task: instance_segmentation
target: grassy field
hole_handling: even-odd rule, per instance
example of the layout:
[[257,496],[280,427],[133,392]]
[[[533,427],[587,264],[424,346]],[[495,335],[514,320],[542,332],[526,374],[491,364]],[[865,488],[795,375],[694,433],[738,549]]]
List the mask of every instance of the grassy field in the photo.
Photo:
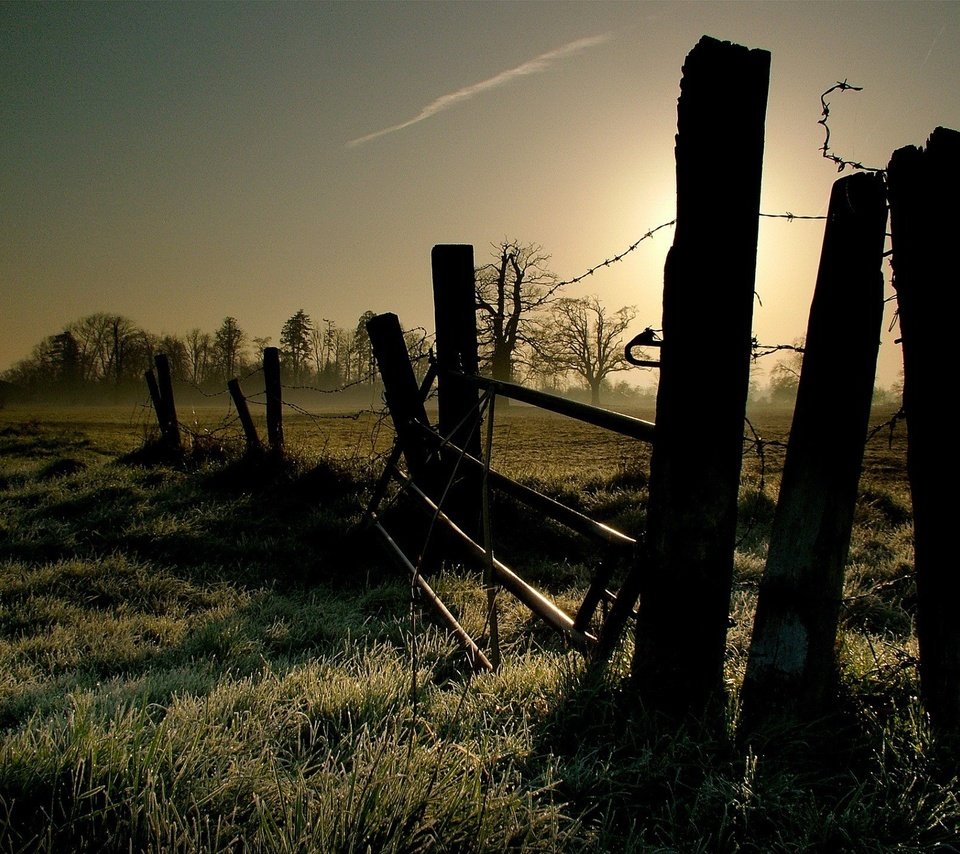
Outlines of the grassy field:
[[[868,447],[848,570],[840,649],[843,672],[842,724],[829,754],[819,754],[798,732],[790,750],[767,756],[734,741],[736,703],[783,454],[776,446],[746,456],[727,673],[731,698],[726,731],[664,724],[637,709],[628,686],[629,637],[604,673],[592,671],[519,605],[501,596],[502,671],[470,678],[457,645],[411,602],[409,586],[369,533],[356,527],[393,436],[377,413],[327,412],[284,416],[290,459],[281,467],[240,459],[239,433],[225,406],[179,412],[193,432],[195,449],[184,466],[143,452],[153,426],[143,407],[105,409],[0,409],[0,848],[4,851],[834,851],[929,851],[960,838],[955,757],[933,741],[917,698],[910,504],[904,473],[904,433],[877,436]],[[648,451],[633,442],[516,406],[498,411],[495,466],[629,532],[642,526]],[[511,507],[496,507],[501,555],[571,608],[583,593],[592,554],[573,538]],[[471,633],[483,634],[485,597],[476,574],[446,566],[434,585]],[[751,421],[765,438],[785,438],[790,413],[752,412]],[[399,503],[391,521],[405,524]]]

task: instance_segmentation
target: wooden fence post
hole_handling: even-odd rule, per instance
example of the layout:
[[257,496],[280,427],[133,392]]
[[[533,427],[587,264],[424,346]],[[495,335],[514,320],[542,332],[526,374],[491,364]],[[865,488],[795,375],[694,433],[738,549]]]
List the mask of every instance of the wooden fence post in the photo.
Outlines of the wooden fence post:
[[888,177],[895,282],[904,360],[904,401],[908,438],[907,466],[912,494],[921,693],[934,727],[941,733],[960,734],[960,620],[956,617],[960,596],[960,577],[954,563],[955,503],[948,498],[955,493],[959,474],[956,454],[944,444],[950,441],[943,400],[953,392],[948,371],[955,360],[956,312],[948,307],[955,303],[958,278],[956,246],[960,228],[960,132],[938,126],[928,140],[925,150],[910,146],[895,151],[889,164]]
[[260,450],[262,446],[250,413],[247,401],[241,389],[239,379],[232,378],[227,385],[232,400],[236,408],[245,436],[248,451]]
[[161,424],[161,432],[164,439],[174,450],[181,450],[181,442],[169,363],[167,356],[161,353],[156,355],[154,359],[157,373],[157,382],[163,417]]
[[[479,372],[476,312],[474,254],[472,245],[435,245],[431,254],[436,336],[436,359],[438,374],[438,426],[440,434],[477,459],[481,456],[479,421],[477,410],[479,399],[478,388],[458,381],[449,371],[475,375]],[[458,471],[457,482],[451,488],[444,509],[474,537],[478,533],[481,514],[481,479],[476,472],[465,467]],[[457,452],[441,452],[449,476],[457,462]]]
[[[723,669],[733,569],[744,416],[748,389],[765,116],[771,54],[704,36],[686,57],[678,105],[677,166],[677,221],[674,242],[665,265],[660,378],[650,480],[645,547],[637,560],[643,560],[633,673],[643,702],[673,714],[702,711],[723,692]],[[711,428],[704,430],[704,413],[709,413]]]
[[436,478],[437,462],[432,456],[425,437],[418,431],[414,422],[429,423],[403,337],[397,314],[387,313],[370,318],[366,325],[375,358],[384,386],[384,393],[390,413],[410,474],[429,494],[434,495],[439,482]]
[[798,392],[764,574],[762,579],[742,695],[741,733],[747,734],[771,724],[810,722],[832,711],[836,685],[835,645],[847,558],[874,385],[883,310],[882,266],[886,219],[886,190],[880,174],[859,173],[836,181],[832,191],[817,280],[810,313]]
[[278,455],[282,455],[284,448],[284,440],[282,418],[282,389],[280,375],[279,349],[275,347],[268,347],[263,350],[263,368],[265,383],[266,413],[268,438],[268,442],[272,451]]
[[160,393],[155,374],[153,369],[148,369],[144,375],[153,406],[156,414],[158,425],[162,431],[165,420],[163,402]]

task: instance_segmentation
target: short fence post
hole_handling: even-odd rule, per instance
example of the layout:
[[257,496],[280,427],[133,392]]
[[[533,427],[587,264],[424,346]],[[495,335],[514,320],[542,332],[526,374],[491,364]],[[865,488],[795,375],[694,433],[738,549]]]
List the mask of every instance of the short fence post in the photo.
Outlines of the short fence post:
[[[723,694],[723,671],[732,581],[743,428],[749,377],[765,114],[769,79],[770,53],[704,37],[686,57],[678,106],[677,165],[677,225],[664,276],[661,364],[651,468],[645,546],[641,553],[640,594],[633,673],[643,701],[674,715],[701,711]],[[703,428],[705,411],[712,415],[709,434]],[[704,354],[709,354],[709,377],[704,374]]]
[[960,577],[950,556],[955,553],[955,503],[948,498],[955,493],[958,477],[957,455],[944,445],[949,439],[949,425],[945,422],[944,395],[950,392],[949,367],[955,359],[956,315],[949,307],[955,300],[958,281],[956,247],[960,226],[960,132],[938,126],[927,141],[926,150],[910,146],[895,151],[889,164],[888,177],[894,272],[904,363],[904,402],[908,440],[907,466],[912,496],[921,695],[934,727],[941,733],[960,733],[960,622],[957,618],[957,604],[960,600]]
[[266,411],[268,442],[272,451],[278,455],[282,455],[284,448],[284,440],[282,418],[282,389],[280,375],[279,349],[275,347],[268,347],[263,350],[263,368],[265,384]]
[[163,430],[165,419],[163,402],[160,393],[155,374],[153,369],[148,369],[144,375],[147,386],[156,415],[159,428]]
[[742,695],[741,733],[748,734],[771,724],[810,722],[832,711],[836,674],[835,648],[844,577],[873,392],[883,310],[882,266],[886,219],[886,192],[882,176],[861,172],[834,182],[817,280],[810,313],[798,392],[764,575],[762,579]]
[[247,401],[241,389],[239,379],[232,378],[227,385],[232,400],[236,408],[245,436],[248,451],[259,450],[262,446],[250,413]]
[[[441,435],[476,458],[481,456],[479,397],[477,388],[458,381],[451,371],[474,375],[479,371],[477,335],[474,254],[472,245],[435,245],[431,254],[436,335],[436,359],[438,375],[438,427]],[[444,509],[474,537],[478,532],[481,514],[481,479],[476,472],[463,469],[458,472],[457,482],[451,489]],[[457,463],[457,452],[449,452],[441,454],[450,474]]]
[[161,353],[155,356],[155,363],[157,374],[157,382],[163,415],[163,419],[161,423],[161,432],[164,439],[170,447],[177,450],[181,449],[181,442],[169,363],[167,356]]

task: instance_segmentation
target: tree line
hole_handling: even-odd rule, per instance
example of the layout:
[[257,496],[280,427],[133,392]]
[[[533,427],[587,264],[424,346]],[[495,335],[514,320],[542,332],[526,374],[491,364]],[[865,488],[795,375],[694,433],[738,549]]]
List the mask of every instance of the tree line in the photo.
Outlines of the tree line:
[[[653,394],[653,388],[640,389],[624,381],[613,383],[613,374],[635,368],[625,359],[624,342],[637,316],[633,306],[610,309],[596,296],[566,297],[561,293],[565,283],[550,269],[550,257],[539,244],[506,239],[492,246],[490,260],[475,269],[475,293],[482,372],[504,382],[519,382],[556,393],[587,394],[594,405],[604,396],[630,400]],[[140,386],[157,353],[167,355],[173,380],[207,392],[221,390],[229,379],[249,374],[261,365],[262,350],[273,342],[271,337],[250,337],[233,316],[226,316],[216,330],[192,329],[182,335],[155,335],[122,315],[100,312],[76,320],[36,345],[30,355],[1,375],[8,397],[34,399]],[[366,328],[373,311],[362,312],[354,327],[341,327],[328,318],[315,319],[301,307],[282,324],[278,340],[283,383],[326,390],[376,383],[376,367]],[[751,385],[751,398],[776,403],[791,403],[796,394],[803,340],[797,340],[795,348],[770,368],[766,390],[759,384],[759,365]],[[406,333],[408,349],[421,379],[430,342],[423,330]],[[877,394],[897,398],[899,388]],[[649,358],[642,350],[633,355]],[[648,373],[655,387],[656,375]]]
[[[623,338],[636,313],[630,306],[609,312],[596,296],[574,299],[559,295],[562,284],[549,267],[550,258],[539,245],[505,239],[493,248],[492,260],[476,269],[478,331],[484,371],[501,380],[526,382],[561,393],[583,388],[598,403],[601,389],[618,396],[632,396],[636,391],[626,383],[612,384],[609,376],[630,367],[623,357]],[[191,385],[202,391],[219,391],[230,378],[247,375],[261,365],[262,351],[273,339],[251,336],[229,315],[213,332],[195,328],[182,335],[154,334],[123,315],[98,312],[76,320],[34,346],[32,353],[2,374],[8,397],[35,399],[139,387],[156,354],[166,354],[174,382]],[[283,323],[278,339],[283,383],[327,390],[376,382],[376,367],[365,326],[372,313],[365,310],[353,327],[343,328],[327,318],[315,319],[301,307]],[[423,331],[407,332],[408,349],[422,375],[429,342]]]
[[[251,337],[232,316],[227,316],[213,332],[194,327],[183,335],[154,334],[123,315],[97,312],[67,324],[61,331],[40,341],[30,354],[1,375],[9,390],[29,399],[67,394],[80,397],[86,392],[142,387],[144,372],[153,366],[154,355],[162,352],[167,356],[173,380],[206,391],[220,390],[230,378],[251,373],[261,365],[263,348],[271,345],[271,337]],[[343,328],[325,317],[317,322],[302,308],[285,321],[279,334],[283,380],[287,383],[329,390],[352,384],[372,383],[375,379],[375,367],[365,324],[374,312],[364,311],[354,328]],[[412,355],[422,355],[423,334],[409,333],[409,343]]]

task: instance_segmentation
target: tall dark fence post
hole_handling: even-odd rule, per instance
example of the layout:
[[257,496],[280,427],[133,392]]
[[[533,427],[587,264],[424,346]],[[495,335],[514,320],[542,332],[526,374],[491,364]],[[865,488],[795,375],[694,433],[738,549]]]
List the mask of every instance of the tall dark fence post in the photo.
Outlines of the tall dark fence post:
[[[474,261],[473,247],[469,245],[437,245],[431,250],[436,336],[436,356],[438,372],[438,425],[440,434],[476,458],[481,456],[480,432],[477,411],[479,397],[477,388],[460,382],[446,371],[459,371],[474,375],[478,373],[478,353]],[[446,508],[449,514],[472,534],[477,534],[481,511],[481,484],[477,473],[463,469],[458,472],[458,482],[451,490]],[[444,458],[448,468],[456,464],[456,453],[444,453]]]
[[282,454],[284,447],[284,440],[282,420],[282,390],[280,376],[279,348],[268,347],[263,350],[263,367],[265,383],[266,411],[268,442],[273,453]]
[[[650,480],[645,551],[633,670],[641,697],[650,705],[675,713],[703,710],[711,698],[722,696],[725,646],[732,579],[744,415],[748,388],[765,116],[771,54],[704,36],[686,58],[678,106],[677,165],[677,222],[674,242],[665,265],[660,378]],[[704,430],[704,413],[709,413],[711,428]]]
[[883,311],[882,265],[886,222],[886,192],[882,176],[863,172],[834,182],[815,291],[810,312],[797,399],[757,609],[743,689],[741,729],[744,734],[767,724],[812,721],[830,712],[836,689],[835,645],[847,557],[872,398]]
[[157,375],[157,382],[163,414],[163,419],[161,423],[161,432],[165,441],[174,449],[181,449],[181,442],[169,363],[167,356],[161,353],[155,356],[155,364]]
[[233,377],[227,384],[230,395],[238,414],[245,436],[248,451],[259,450],[262,446],[250,413],[247,401],[241,389],[239,379]]
[[960,231],[960,132],[938,126],[928,140],[925,150],[908,146],[893,153],[888,172],[894,271],[904,362],[904,402],[908,435],[908,472],[912,494],[921,693],[933,724],[940,732],[960,733],[960,619],[956,616],[960,597],[960,574],[956,569],[954,496],[959,478],[957,456],[946,443],[950,435],[943,401],[954,391],[949,371],[956,358],[956,312],[948,307],[955,303],[958,284],[957,242]]
[[384,386],[384,393],[399,441],[411,476],[434,496],[438,482],[436,478],[436,463],[432,457],[425,436],[415,427],[415,422],[429,424],[415,376],[406,347],[398,317],[393,312],[372,317],[366,324],[374,355]]

